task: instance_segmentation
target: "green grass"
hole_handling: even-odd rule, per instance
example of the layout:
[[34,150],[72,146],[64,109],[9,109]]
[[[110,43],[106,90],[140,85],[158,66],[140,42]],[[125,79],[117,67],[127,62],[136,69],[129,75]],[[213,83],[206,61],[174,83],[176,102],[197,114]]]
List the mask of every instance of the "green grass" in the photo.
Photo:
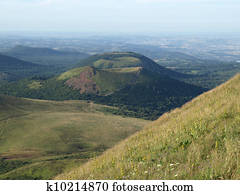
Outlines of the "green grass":
[[147,75],[143,74],[139,74],[140,70],[138,66],[137,68],[127,68],[127,70],[125,70],[125,68],[118,69],[118,72],[114,69],[112,69],[98,70],[93,80],[94,80],[99,87],[101,91],[101,94],[105,95],[113,92],[118,91],[129,85],[134,85],[137,83],[143,83],[151,80],[152,78]]
[[34,81],[27,86],[31,89],[38,89],[42,86],[41,82],[37,81]]
[[100,68],[116,68],[123,67],[121,68],[133,66],[138,66],[142,63],[141,62],[138,58],[132,57],[118,57],[110,60],[106,59],[100,59],[98,60],[93,63],[93,66]]
[[81,101],[65,101],[61,102],[38,100],[25,99],[3,96],[0,95],[0,158],[2,160],[0,164],[0,179],[49,179],[61,173],[71,167],[82,164],[94,156],[98,155],[108,148],[112,147],[118,142],[141,129],[149,121],[131,118],[125,118],[116,115],[112,115],[108,110],[114,108]]
[[105,69],[103,70],[106,70],[110,72],[126,73],[135,72],[137,72],[141,70],[141,67],[129,67],[127,68],[119,68]]
[[[37,99],[56,100],[90,100],[100,104],[118,107],[119,112],[112,112],[121,115],[141,118],[149,120],[155,120],[163,113],[177,107],[190,100],[204,91],[205,89],[184,83],[178,80],[171,79],[175,77],[180,78],[187,76],[170,70],[160,66],[150,59],[142,55],[131,52],[111,52],[92,56],[84,60],[77,64],[80,68],[76,68],[63,73],[59,76],[51,77],[42,76],[24,79],[19,81],[0,85],[0,90],[2,94],[10,95],[18,97],[24,97]],[[93,64],[100,61],[103,62],[111,62],[111,63],[100,65]]]
[[[97,84],[97,86],[100,90],[100,95],[104,95],[112,93],[115,91],[118,91],[129,85],[133,85],[137,83],[142,83],[150,81],[157,77],[158,75],[152,73],[151,72],[149,77],[149,72],[145,70],[148,74],[142,73],[144,74],[140,73],[142,69],[141,67],[117,68],[105,69],[95,69],[97,68],[86,66],[88,67],[84,67],[73,69],[62,74],[58,77],[57,76],[57,81],[60,80],[67,80],[79,76],[79,74],[85,71],[92,71],[94,72],[92,80]],[[28,85],[31,89],[35,87],[38,87],[35,82]]]
[[[1,93],[18,97],[24,97],[37,99],[56,100],[78,100],[78,99],[95,101],[95,103],[118,107],[118,112],[111,112],[120,115],[135,117],[150,120],[155,120],[162,114],[172,109],[180,106],[194,97],[205,91],[205,89],[173,79],[151,71],[143,67],[114,68],[112,69],[99,69],[92,67],[81,67],[83,68],[74,69],[64,73],[58,77],[53,77],[48,79],[40,78],[25,79],[18,82],[14,82],[0,86]],[[35,84],[39,84],[40,82],[41,86]]]
[[76,68],[72,69],[69,71],[62,73],[59,77],[58,75],[57,80],[66,80],[71,78],[77,76],[87,68],[83,67],[79,67],[81,68]]
[[73,168],[81,165],[86,162],[91,158],[95,156],[100,154],[100,152],[88,152],[87,155],[83,153],[80,155],[67,155],[47,158],[42,158],[27,160],[5,160],[0,164],[6,165],[1,167],[4,168],[4,172],[0,175],[0,179],[51,179],[58,174],[63,173],[61,172],[69,171]]
[[156,63],[152,60],[140,54],[139,54],[132,52],[112,52],[110,53],[106,53],[94,55],[82,60],[77,64],[79,67],[90,66],[101,69],[121,68],[136,67],[142,67],[148,70],[153,72],[158,73],[162,76],[165,75],[165,76],[169,76],[173,78],[184,78],[188,77],[187,75],[179,73],[163,67]]
[[113,148],[107,151],[102,155],[87,163],[67,173],[59,175],[56,179],[240,179],[240,106],[240,75],[238,75],[224,84],[194,99],[183,106],[163,115],[156,121],[141,131],[128,138]]

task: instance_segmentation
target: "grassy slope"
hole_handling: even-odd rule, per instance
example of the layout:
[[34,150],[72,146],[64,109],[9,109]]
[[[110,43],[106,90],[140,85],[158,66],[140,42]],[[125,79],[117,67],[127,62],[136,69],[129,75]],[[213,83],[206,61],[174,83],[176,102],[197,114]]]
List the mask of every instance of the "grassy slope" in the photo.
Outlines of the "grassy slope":
[[25,61],[12,57],[0,54],[0,81],[3,80],[1,75],[3,75],[4,73],[5,77],[4,80],[11,81],[18,80],[26,77],[30,77],[35,75],[48,74],[53,73],[56,71],[53,67],[49,66],[45,66]]
[[189,75],[182,74],[163,67],[156,63],[152,60],[140,54],[139,54],[132,52],[114,52],[110,53],[106,53],[94,55],[82,60],[78,63],[78,66],[93,66],[97,68],[103,69],[116,68],[139,67],[142,67],[150,71],[160,73],[161,75],[165,75],[169,76],[173,78],[187,78],[188,76]]
[[152,78],[142,74],[140,74],[141,69],[140,67],[128,68],[124,68],[102,69],[97,69],[93,67],[85,66],[87,67],[82,67],[73,69],[69,71],[63,73],[59,76],[57,78],[58,81],[66,81],[69,79],[79,76],[80,73],[88,71],[96,73],[92,79],[97,85],[100,90],[100,94],[103,95],[109,94],[119,90],[129,85],[135,84],[140,82],[142,83],[152,79]]
[[107,112],[108,107],[80,101],[67,101],[63,102],[45,101],[15,98],[12,97],[0,96],[0,179],[49,179],[70,167],[74,167],[86,161],[93,156],[98,155],[107,148],[111,147],[118,142],[137,131],[149,121],[131,118],[125,118],[118,116],[114,116]]
[[[161,78],[160,75],[151,72],[146,70],[142,70],[144,69],[140,67],[123,68],[101,69],[97,69],[93,67],[85,66],[87,67],[82,67],[73,69],[69,71],[63,73],[59,76],[57,77],[57,81],[66,81],[69,79],[79,76],[80,73],[85,72],[89,70],[89,71],[96,72],[92,80],[96,83],[100,90],[100,95],[104,95],[118,91],[123,88],[130,85],[134,85],[138,83],[146,83]],[[165,80],[169,80],[169,78],[165,78]]]
[[112,93],[113,92],[118,91],[123,88],[130,85],[134,85],[138,83],[145,83],[151,81],[155,78],[159,78],[155,74],[151,74],[151,72],[145,71],[148,73],[142,73],[142,69],[138,67],[134,68],[136,69],[131,68],[127,68],[117,69],[116,70],[112,69],[99,70],[96,75],[94,79],[96,83],[100,88],[102,90],[102,94]]
[[75,68],[65,72],[61,74],[57,77],[57,80],[65,80],[78,76],[81,72],[85,71],[86,68],[85,67],[81,67],[79,68]]
[[239,156],[240,152],[240,75],[238,75],[224,84],[194,99],[182,107],[162,116],[156,121],[142,131],[132,136],[115,147],[109,150],[99,157],[68,173],[58,176],[57,179],[240,179],[240,168],[239,166],[240,160]]

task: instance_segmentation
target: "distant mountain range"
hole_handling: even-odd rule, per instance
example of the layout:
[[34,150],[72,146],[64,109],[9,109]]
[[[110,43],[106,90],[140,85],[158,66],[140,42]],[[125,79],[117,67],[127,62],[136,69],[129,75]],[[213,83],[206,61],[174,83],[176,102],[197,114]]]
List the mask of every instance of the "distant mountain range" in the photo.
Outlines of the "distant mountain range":
[[69,66],[73,64],[75,64],[82,59],[88,57],[89,55],[84,53],[76,52],[70,51],[72,52],[66,51],[62,51],[54,49],[48,48],[41,48],[18,45],[3,54],[6,55],[14,57],[31,62],[40,64],[44,65],[65,66]]

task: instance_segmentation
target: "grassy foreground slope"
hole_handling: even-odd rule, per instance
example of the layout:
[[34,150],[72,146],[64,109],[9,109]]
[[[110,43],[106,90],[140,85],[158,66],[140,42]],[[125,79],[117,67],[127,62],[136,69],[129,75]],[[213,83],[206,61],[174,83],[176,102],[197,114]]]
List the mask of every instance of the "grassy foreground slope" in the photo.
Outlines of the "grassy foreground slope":
[[109,150],[99,157],[72,171],[67,174],[63,174],[57,177],[57,179],[240,179],[240,97],[240,75],[236,75],[233,79],[214,89],[199,96],[183,106],[170,112],[163,115],[156,121],[142,131],[130,137],[113,148]]
[[125,118],[108,113],[109,107],[81,101],[69,101],[59,102],[39,100],[22,99],[0,95],[0,179],[50,179],[68,168],[80,165],[94,156],[98,155],[106,149],[111,147],[121,140],[141,129],[149,121],[131,118]]

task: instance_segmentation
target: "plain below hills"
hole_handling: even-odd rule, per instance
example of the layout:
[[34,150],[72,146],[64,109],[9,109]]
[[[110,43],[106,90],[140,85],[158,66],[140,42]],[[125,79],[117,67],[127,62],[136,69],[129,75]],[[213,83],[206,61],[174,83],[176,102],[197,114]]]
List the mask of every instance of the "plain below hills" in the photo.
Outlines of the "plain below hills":
[[129,118],[113,115],[108,111],[116,108],[99,105],[90,102],[80,101],[66,101],[60,102],[17,98],[13,97],[0,95],[0,179],[50,179],[58,174],[77,166],[100,154],[108,148],[110,148],[118,142],[139,130],[149,122],[141,119]]
[[233,79],[214,89],[199,96],[181,107],[163,115],[156,121],[141,131],[135,134],[106,152],[101,156],[70,172],[60,175],[55,179],[155,179],[240,179],[240,149],[239,151],[240,143],[240,75],[236,75]]

